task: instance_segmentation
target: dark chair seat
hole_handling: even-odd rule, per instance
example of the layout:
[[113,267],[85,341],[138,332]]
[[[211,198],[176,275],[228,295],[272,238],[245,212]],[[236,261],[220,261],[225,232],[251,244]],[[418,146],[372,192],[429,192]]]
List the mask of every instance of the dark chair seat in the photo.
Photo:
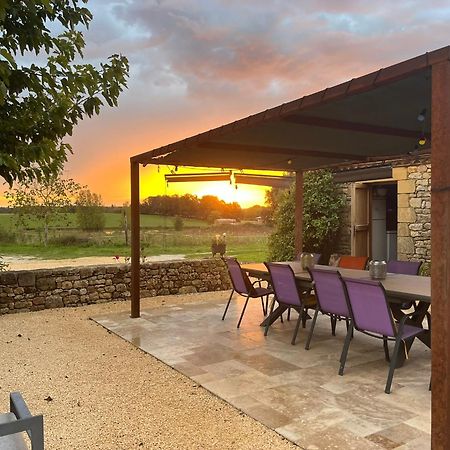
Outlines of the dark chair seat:
[[400,338],[403,339],[407,339],[411,337],[414,337],[424,331],[424,329],[411,325],[405,324],[401,332],[401,334],[399,330]]
[[258,297],[264,296],[268,295],[273,294],[273,290],[270,288],[258,287],[254,287],[255,292],[255,296]]

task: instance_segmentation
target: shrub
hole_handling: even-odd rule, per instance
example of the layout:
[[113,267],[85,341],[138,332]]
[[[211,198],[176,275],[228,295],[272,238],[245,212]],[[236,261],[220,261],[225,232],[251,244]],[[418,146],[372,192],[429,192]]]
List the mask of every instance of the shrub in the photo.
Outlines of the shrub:
[[184,225],[184,221],[182,217],[178,216],[176,216],[174,220],[174,228],[176,231],[180,231],[183,229]]
[[7,229],[3,228],[0,227],[0,242],[3,243],[14,243],[17,241],[15,233]]
[[104,229],[105,225],[105,217],[103,212],[103,208],[101,196],[91,192],[87,189],[85,189],[80,191],[77,197],[76,204],[77,221],[81,229],[87,231],[100,231]]
[[[344,195],[338,188],[332,177],[332,173],[327,170],[305,172],[304,179],[303,231],[303,247],[306,251],[321,253],[326,257],[333,252],[336,238],[338,233],[345,201]],[[295,256],[295,189],[293,185],[290,189],[277,194],[277,202],[273,216],[275,230],[269,237],[269,260],[292,260]]]
[[75,234],[65,234],[67,235],[56,236],[49,239],[50,244],[54,245],[65,246],[87,246],[91,244],[91,243],[88,237],[82,236]]

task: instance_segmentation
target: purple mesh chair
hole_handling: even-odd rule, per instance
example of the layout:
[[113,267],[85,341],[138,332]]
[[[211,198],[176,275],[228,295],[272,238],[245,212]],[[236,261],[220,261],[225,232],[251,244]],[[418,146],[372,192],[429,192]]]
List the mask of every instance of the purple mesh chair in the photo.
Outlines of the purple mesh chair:
[[415,313],[409,314],[405,314],[397,326],[394,320],[386,296],[383,286],[378,282],[347,278],[343,278],[346,289],[348,306],[351,318],[351,324],[348,330],[340,360],[340,364],[339,375],[343,375],[346,360],[351,340],[353,328],[363,333],[376,338],[382,339],[386,353],[388,340],[395,341],[394,349],[390,364],[385,390],[386,393],[390,393],[393,376],[397,361],[398,355],[400,351],[407,351],[405,340],[416,336],[425,330],[405,323],[408,318],[413,318]]
[[348,330],[350,314],[347,303],[345,289],[340,275],[337,270],[329,270],[314,268],[309,270],[313,282],[316,299],[317,302],[315,312],[306,344],[305,349],[309,350],[311,341],[319,311],[329,316],[331,321],[332,333],[335,336],[336,322],[338,320],[345,319],[347,324]]
[[[259,286],[255,286],[255,284],[260,283],[260,280],[254,281],[253,285],[248,276],[242,269],[236,258],[225,258],[225,263],[226,263],[233,288],[224,311],[222,318],[224,320],[230,304],[232,297],[235,292],[242,296],[246,297],[246,299],[237,326],[239,328],[247,306],[248,302],[250,298],[260,298],[261,300],[263,315],[267,314],[268,296],[273,293],[272,289]],[[264,296],[266,299],[266,303],[264,303]]]
[[[410,261],[390,260],[387,264],[387,273],[393,273],[411,275],[418,275],[422,262],[420,261]],[[413,306],[414,302],[406,302],[401,304],[401,309],[409,309]]]
[[[264,262],[267,268],[268,268],[275,297],[281,308],[285,310],[289,308],[295,309],[299,314],[291,344],[294,345],[295,343],[299,328],[301,322],[306,320],[307,309],[311,306],[302,301],[301,295],[297,287],[294,273],[290,265]],[[264,336],[268,335],[268,331],[271,321],[267,320]],[[269,318],[273,312],[275,302],[272,302],[269,314]]]
[[410,261],[390,260],[387,264],[387,272],[392,273],[404,274],[409,275],[418,275],[422,261]]

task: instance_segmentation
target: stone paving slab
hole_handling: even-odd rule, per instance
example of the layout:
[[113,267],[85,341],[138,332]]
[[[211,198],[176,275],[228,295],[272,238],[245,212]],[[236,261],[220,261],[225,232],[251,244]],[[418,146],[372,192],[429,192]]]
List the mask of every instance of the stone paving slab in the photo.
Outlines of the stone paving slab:
[[220,321],[225,303],[214,301],[170,306],[143,312],[140,319],[130,319],[127,313],[115,314],[94,318],[96,322],[189,377],[211,392],[303,448],[310,449],[383,449],[430,448],[431,396],[429,390],[431,351],[419,341],[415,342],[404,367],[396,370],[391,394],[385,394],[384,389],[388,368],[384,358],[382,342],[356,332],[351,345],[344,376],[338,376],[339,359],[346,331],[345,322],[338,323],[336,336],[331,335],[329,318],[319,316],[310,351],[305,351],[304,346],[310,322],[305,329],[301,329],[295,347],[290,344],[296,317],[296,313],[291,321],[277,322],[272,326],[267,337],[263,335],[261,306],[258,300],[250,302],[240,329],[235,328],[243,303],[241,298],[232,302],[225,321]]

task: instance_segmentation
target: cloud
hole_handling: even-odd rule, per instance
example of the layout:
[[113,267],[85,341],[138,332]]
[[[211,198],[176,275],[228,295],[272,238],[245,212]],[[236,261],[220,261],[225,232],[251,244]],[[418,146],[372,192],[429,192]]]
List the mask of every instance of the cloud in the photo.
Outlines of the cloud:
[[113,0],[91,0],[88,5],[95,17],[86,36],[86,59],[91,62],[103,60],[112,53],[122,53],[129,57],[131,69],[129,88],[121,96],[118,109],[106,109],[99,118],[82,123],[71,140],[75,152],[69,163],[74,175],[81,174],[85,182],[95,178],[93,166],[109,177],[123,167],[120,177],[128,178],[128,158],[132,155],[188,136],[339,83],[439,47],[449,44],[448,31],[450,8],[447,1],[433,0],[427,2],[412,0],[394,2],[388,1],[270,0]]

